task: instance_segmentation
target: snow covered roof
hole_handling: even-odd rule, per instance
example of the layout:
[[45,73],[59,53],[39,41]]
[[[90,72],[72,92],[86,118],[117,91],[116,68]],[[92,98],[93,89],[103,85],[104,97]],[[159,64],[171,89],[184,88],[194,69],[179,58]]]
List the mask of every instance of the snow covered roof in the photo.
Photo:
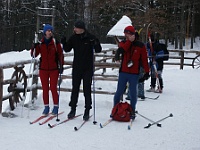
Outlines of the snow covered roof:
[[123,32],[125,27],[131,25],[132,25],[132,20],[131,22],[130,18],[125,15],[110,29],[110,30],[107,34],[107,36],[111,37],[114,36],[124,36],[124,33]]

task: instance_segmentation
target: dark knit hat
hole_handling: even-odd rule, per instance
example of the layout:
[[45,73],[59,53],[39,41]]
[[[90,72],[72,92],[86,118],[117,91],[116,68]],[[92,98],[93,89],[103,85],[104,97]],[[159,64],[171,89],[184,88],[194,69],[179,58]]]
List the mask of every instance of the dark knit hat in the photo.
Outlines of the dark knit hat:
[[43,28],[43,33],[45,34],[47,30],[49,30],[53,31],[53,27],[51,25],[47,24],[45,24],[45,26]]
[[76,28],[85,29],[85,23],[83,21],[79,20],[77,21],[76,21],[74,25]]
[[128,26],[124,29],[124,33],[127,33],[132,35],[135,34],[135,30],[133,26]]

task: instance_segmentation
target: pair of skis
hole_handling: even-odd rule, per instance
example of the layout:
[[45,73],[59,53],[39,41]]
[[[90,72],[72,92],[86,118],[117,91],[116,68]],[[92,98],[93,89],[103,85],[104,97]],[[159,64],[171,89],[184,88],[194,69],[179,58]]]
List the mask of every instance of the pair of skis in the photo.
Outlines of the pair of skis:
[[[113,119],[109,119],[103,124],[100,123],[100,128],[103,128],[113,121]],[[128,126],[128,130],[131,130],[134,119],[130,119]]]
[[[45,118],[46,118],[44,121],[39,123],[39,125],[42,125],[55,118],[57,116],[55,115],[48,116],[51,115],[49,114],[46,116],[41,116],[35,120],[29,123],[32,124],[36,123]],[[63,111],[59,113],[57,114],[60,115],[64,113],[64,111]]]
[[[77,128],[75,125],[74,130],[77,131],[87,122],[89,121],[87,120],[83,120],[83,121]],[[94,115],[90,115],[89,120],[92,116]]]
[[[69,118],[64,120],[59,123],[53,124],[54,125],[49,124],[47,125],[51,128],[53,128],[57,126],[67,122],[76,118],[80,116],[82,116],[82,114],[80,114],[73,117],[74,118]],[[77,131],[89,120],[83,120],[83,121],[77,128],[75,125],[74,130]],[[90,118],[93,116],[91,115],[89,118]]]
[[[159,123],[166,119],[170,117],[173,117],[173,114],[171,113],[167,116],[157,121],[154,121],[140,114],[136,111],[136,115],[137,114],[147,120],[151,122],[152,123],[150,123],[146,126],[143,128],[147,129],[154,125],[158,125],[156,126],[160,127],[163,126]],[[103,124],[100,123],[100,128],[103,128],[113,121],[113,119],[109,119]],[[128,130],[129,130],[133,127],[132,126],[134,119],[130,119],[128,126]]]
[[138,99],[138,101],[145,101],[145,99],[156,100],[158,99],[160,95],[159,95],[155,97],[149,97],[145,96],[144,99],[139,98],[141,99]]
[[151,124],[150,122],[147,126],[143,127],[146,129],[149,128],[154,125],[157,125],[157,127],[162,127],[162,124],[161,126],[160,122],[170,117],[173,117],[173,114],[171,113],[167,116],[157,121],[154,121],[146,117],[139,113],[138,112],[137,110],[135,113],[147,120],[151,122]]
[[[73,117],[74,118],[69,118],[64,120],[59,123],[53,124],[54,125],[49,124],[47,125],[51,128],[53,128],[57,126],[67,122],[76,118],[80,116],[82,116],[82,114],[80,114]],[[77,128],[75,125],[74,130],[77,131],[89,120],[83,120],[83,121]],[[89,118],[90,118],[93,116],[91,115]]]
[[[48,118],[42,122],[38,124],[41,125],[42,125],[46,123],[56,117],[57,116],[53,116],[47,117],[50,115],[48,113],[48,116],[41,116],[35,120],[29,123],[32,124],[36,123],[45,118],[48,117]],[[52,125],[50,123],[47,125],[51,128],[53,128],[57,126],[67,122],[76,118],[80,116],[82,116],[82,114],[80,114],[73,117],[74,118],[69,118],[62,121],[58,123],[56,123]],[[83,120],[83,121],[77,128],[75,125],[74,130],[77,131],[89,120]],[[62,112],[57,115],[60,115],[64,113],[65,112]],[[93,116],[91,115],[89,118],[90,118]]]
[[72,118],[68,118],[64,120],[59,123],[56,123],[52,125],[50,124],[47,125],[51,128],[53,128],[57,126],[67,122],[78,117],[82,115],[83,114],[78,114],[80,115],[77,115]]

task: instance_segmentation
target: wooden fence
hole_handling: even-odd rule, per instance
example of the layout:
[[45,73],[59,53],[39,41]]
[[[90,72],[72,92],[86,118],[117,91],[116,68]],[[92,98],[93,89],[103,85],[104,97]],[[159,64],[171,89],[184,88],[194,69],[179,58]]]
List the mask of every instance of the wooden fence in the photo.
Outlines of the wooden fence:
[[[34,73],[30,74],[26,73],[23,69],[25,65],[33,65],[32,60],[27,60],[29,61],[23,61],[1,65],[0,66],[0,114],[2,111],[2,102],[5,100],[9,100],[11,110],[14,110],[15,107],[14,104],[25,99],[27,92],[31,91],[32,95],[31,94],[32,98],[33,103],[36,98],[37,100],[37,95],[38,91],[37,90],[42,88],[40,84],[38,84],[38,75],[35,70]],[[117,81],[118,77],[118,76],[114,74],[112,75],[105,75],[106,69],[109,68],[114,68],[118,69],[120,65],[114,62],[114,54],[116,49],[108,49],[110,50],[105,50],[101,53],[95,54],[95,71],[100,70],[102,69],[102,73],[97,74],[96,72],[94,75],[95,80],[112,81]],[[194,68],[194,63],[196,58],[197,60],[197,66],[199,66],[198,62],[200,57],[199,55],[200,55],[199,51],[194,51],[172,50],[168,51],[170,52],[170,56],[169,57],[170,61],[169,61],[164,63],[167,65],[177,65],[181,67],[179,68],[183,70],[184,66],[190,66]],[[14,68],[15,70],[12,75],[10,79],[6,80],[4,78],[4,69]],[[65,61],[64,70],[71,69],[72,61]],[[97,94],[114,94],[114,92],[105,91],[99,90],[95,90],[96,95]],[[71,75],[62,75],[62,80],[67,79],[72,79]],[[69,53],[65,54],[65,58],[68,57],[64,60],[69,60],[68,58],[73,57],[73,54]],[[65,88],[61,87],[60,90],[62,91],[71,92],[71,88]],[[190,53],[197,54],[193,57],[185,57],[186,52],[187,53]],[[8,94],[3,94],[4,89],[7,85],[8,87]],[[32,83],[33,84],[29,86],[27,83],[28,79],[33,79]],[[36,71],[37,69],[38,63],[37,59],[34,64],[34,67]],[[179,62],[172,62],[171,60],[173,59],[180,60]],[[185,60],[189,60],[187,59],[191,60],[191,63],[185,63]],[[177,53],[179,54],[175,56],[171,55],[171,53]],[[79,91],[82,92],[82,90]]]

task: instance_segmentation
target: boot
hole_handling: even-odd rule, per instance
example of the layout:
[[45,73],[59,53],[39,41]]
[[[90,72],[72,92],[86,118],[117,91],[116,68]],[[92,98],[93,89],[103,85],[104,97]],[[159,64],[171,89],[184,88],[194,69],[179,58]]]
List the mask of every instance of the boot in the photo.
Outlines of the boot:
[[87,121],[88,119],[89,121],[89,115],[90,109],[85,109],[84,116],[83,115],[83,120]]
[[135,120],[136,117],[135,112],[136,111],[132,111],[130,114],[130,119]]
[[152,87],[149,89],[145,91],[149,92],[155,92],[155,88],[153,87]]
[[43,116],[47,116],[49,113],[49,108],[50,110],[49,105],[47,105],[47,107],[46,105],[42,114]]
[[159,89],[155,90],[155,93],[162,93],[163,92],[162,89]]
[[74,109],[72,108],[68,115],[69,120],[70,119],[74,117],[76,113],[76,109]]
[[138,98],[142,98],[140,99],[145,100],[145,96],[138,96]]
[[54,106],[52,111],[52,115],[57,115],[58,113],[58,109],[59,107],[58,106]]

